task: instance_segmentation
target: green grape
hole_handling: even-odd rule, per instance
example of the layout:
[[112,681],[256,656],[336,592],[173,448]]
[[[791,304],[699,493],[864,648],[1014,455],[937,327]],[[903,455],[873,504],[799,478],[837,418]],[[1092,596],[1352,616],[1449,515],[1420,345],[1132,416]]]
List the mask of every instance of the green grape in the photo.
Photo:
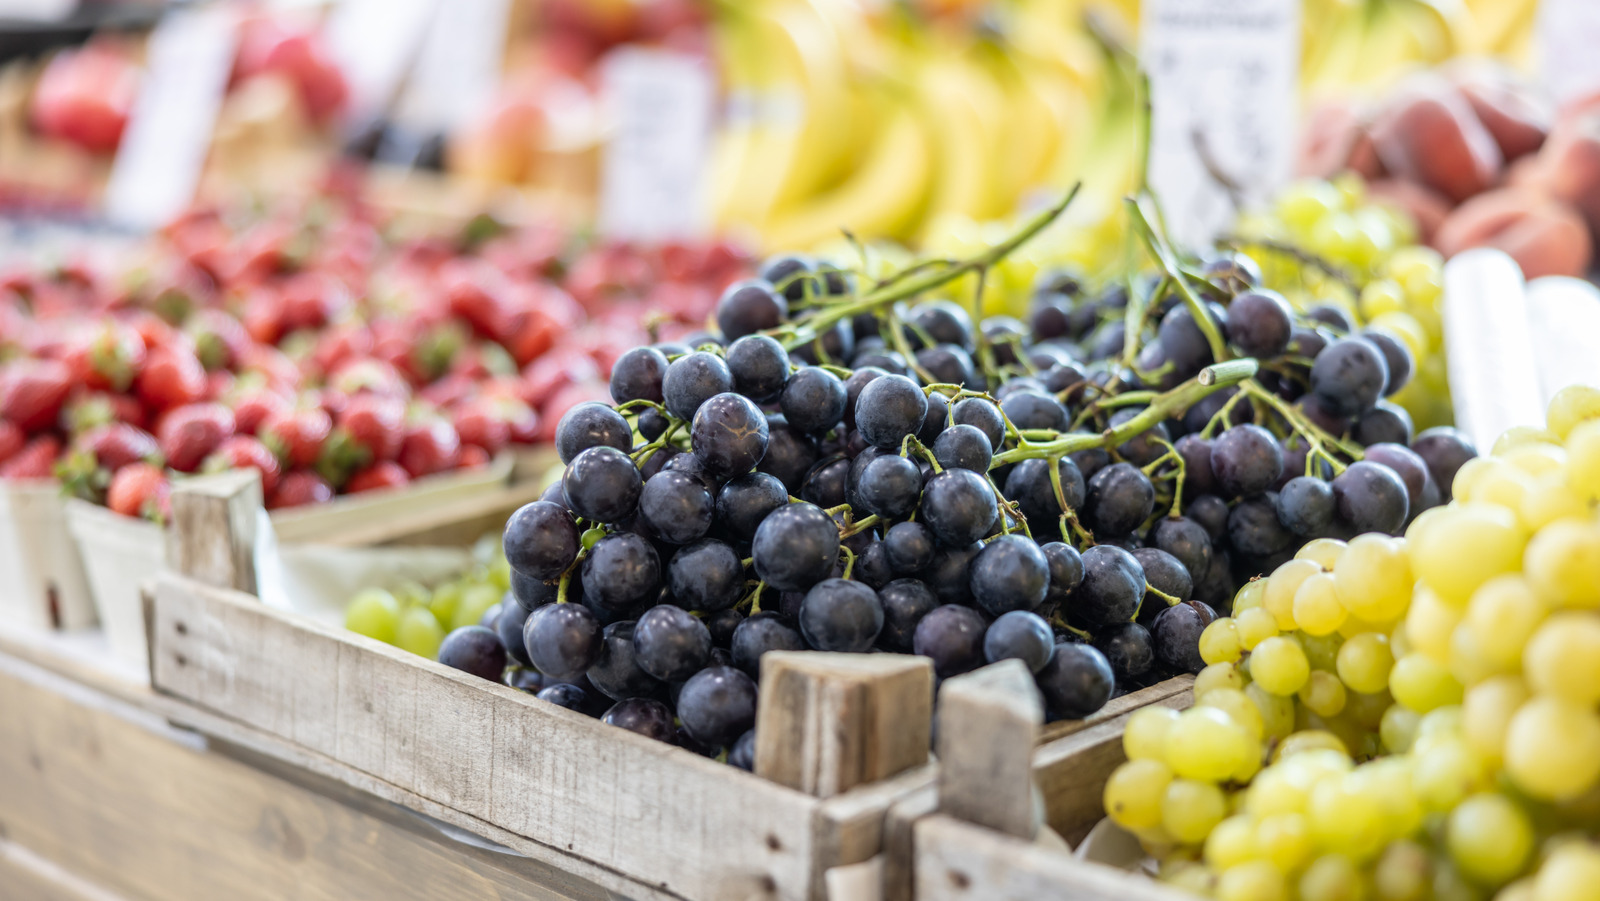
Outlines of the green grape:
[[1329,573],[1318,572],[1302,581],[1292,600],[1293,617],[1299,628],[1307,634],[1315,636],[1324,636],[1336,633],[1348,616],[1348,612],[1340,602],[1336,590],[1334,576]]
[[1467,606],[1465,621],[1473,636],[1476,646],[1489,661],[1507,667],[1515,667],[1521,664],[1525,645],[1548,614],[1548,608],[1525,577],[1516,572],[1491,578],[1474,592]]
[[1170,873],[1164,873],[1162,878],[1166,882],[1192,895],[1208,898],[1216,892],[1216,874],[1209,867],[1188,861],[1182,861],[1182,866],[1176,868]]
[[1260,685],[1262,689],[1273,694],[1283,696],[1294,695],[1307,681],[1310,671],[1310,665],[1302,648],[1292,637],[1276,636],[1259,643],[1250,656],[1250,673],[1254,684]]
[[1263,641],[1278,634],[1279,630],[1275,619],[1272,614],[1263,608],[1258,607],[1245,610],[1241,613],[1236,611],[1234,619],[1235,630],[1240,647],[1245,650],[1252,650]]
[[1409,759],[1402,757],[1389,757],[1370,761],[1356,771],[1356,778],[1379,802],[1384,809],[1386,825],[1391,836],[1405,836],[1413,833],[1423,824],[1424,812],[1413,786],[1413,766]]
[[1592,710],[1562,698],[1539,696],[1525,703],[1510,720],[1504,750],[1504,769],[1518,787],[1537,799],[1558,801],[1576,798],[1591,788],[1600,774],[1600,719]]
[[1349,542],[1334,572],[1335,584],[1340,602],[1353,616],[1374,623],[1396,619],[1403,613],[1412,593],[1413,580],[1404,542],[1373,533],[1358,536]]
[[1502,673],[1515,670],[1514,666],[1501,665],[1492,660],[1479,647],[1473,630],[1465,624],[1460,624],[1451,632],[1448,663],[1448,670],[1458,684],[1468,686]]
[[1223,617],[1214,621],[1203,630],[1198,641],[1198,649],[1202,659],[1208,664],[1229,663],[1239,660],[1242,654],[1242,649],[1234,621],[1229,617]]
[[1365,895],[1365,887],[1361,870],[1349,857],[1339,853],[1322,854],[1309,865],[1298,880],[1299,901],[1362,901]]
[[1216,891],[1217,901],[1287,901],[1289,894],[1287,882],[1282,872],[1271,862],[1264,860],[1253,860],[1228,869],[1219,875]]
[[1491,765],[1498,765],[1502,760],[1504,746],[1512,717],[1529,697],[1529,691],[1521,678],[1509,674],[1486,679],[1467,690],[1463,702],[1462,733],[1469,746],[1484,760]]
[[1311,842],[1304,815],[1296,812],[1274,814],[1260,818],[1255,827],[1254,847],[1261,857],[1271,861],[1284,872],[1296,872],[1311,854]]
[[1320,717],[1336,717],[1345,707],[1347,695],[1344,685],[1334,674],[1320,670],[1313,670],[1297,694],[1302,704]]
[[1600,419],[1600,388],[1584,385],[1572,385],[1558,391],[1547,406],[1547,424],[1549,429],[1565,441],[1580,423]]
[[1554,522],[1564,519],[1581,520],[1588,512],[1587,501],[1572,490],[1568,473],[1565,465],[1536,476],[1517,511],[1521,523],[1531,534]]
[[1114,822],[1130,830],[1150,829],[1161,826],[1163,821],[1162,806],[1168,785],[1173,781],[1172,771],[1159,760],[1131,760],[1117,768],[1108,780],[1103,795],[1103,802],[1107,814]]
[[414,580],[407,580],[398,584],[391,592],[403,608],[427,604],[431,594],[425,586]]
[[1188,779],[1174,779],[1167,785],[1162,804],[1162,828],[1177,841],[1188,844],[1197,844],[1203,841],[1210,832],[1227,814],[1227,802],[1220,788],[1211,782]]
[[1338,652],[1345,639],[1337,634],[1322,636],[1312,636],[1301,632],[1298,636],[1301,644],[1313,669],[1329,672],[1335,672]]
[[1124,754],[1131,760],[1164,760],[1168,733],[1179,718],[1179,712],[1164,706],[1147,706],[1136,711],[1129,717],[1123,735]]
[[407,608],[400,616],[393,643],[399,648],[429,659],[437,659],[439,646],[445,635],[444,630],[429,609],[420,605]]
[[1230,868],[1246,862],[1256,856],[1254,820],[1247,815],[1236,814],[1225,819],[1212,830],[1205,840],[1203,850],[1203,860],[1210,866],[1224,873]]
[[1234,724],[1244,729],[1253,743],[1259,743],[1263,736],[1263,722],[1259,709],[1242,690],[1230,688],[1218,688],[1196,698],[1195,705],[1215,708],[1224,712]]
[[1469,797],[1451,811],[1447,821],[1447,847],[1456,867],[1466,876],[1479,884],[1491,887],[1502,885],[1521,873],[1533,850],[1535,837],[1533,827],[1526,814],[1516,804],[1498,793],[1484,793]]
[[1331,538],[1317,538],[1308,542],[1297,551],[1295,555],[1297,559],[1311,560],[1317,563],[1326,571],[1332,572],[1347,546],[1346,542]]
[[1267,581],[1267,586],[1262,605],[1273,616],[1279,631],[1291,631],[1297,628],[1294,610],[1294,601],[1298,590],[1309,577],[1322,574],[1322,567],[1314,561],[1302,559],[1291,559],[1278,567]]
[[1413,789],[1425,811],[1442,813],[1451,809],[1467,796],[1487,787],[1487,773],[1479,760],[1462,740],[1446,740],[1437,743],[1418,755],[1413,770]]
[[1579,704],[1592,706],[1600,701],[1600,618],[1591,613],[1559,612],[1547,619],[1530,638],[1526,649],[1524,670],[1529,687],[1536,693],[1560,696]]
[[1292,184],[1284,188],[1274,201],[1274,212],[1283,223],[1298,234],[1308,234],[1318,223],[1331,214],[1344,209],[1344,199],[1338,188],[1323,180],[1306,179]]
[[1350,752],[1344,741],[1337,736],[1325,730],[1307,729],[1297,731],[1284,738],[1274,750],[1275,759],[1282,759],[1316,751],[1332,751],[1348,757]]
[[448,627],[454,622],[456,611],[459,607],[464,588],[459,582],[450,582],[439,586],[434,590],[428,603],[429,609],[442,626]]
[[1210,707],[1199,706],[1182,712],[1166,734],[1164,759],[1174,772],[1183,778],[1219,782],[1228,779],[1244,765],[1257,748],[1248,733],[1220,710]]
[[1347,692],[1345,715],[1351,718],[1360,728],[1375,732],[1380,727],[1383,713],[1395,703],[1387,690],[1374,693]]
[[1491,503],[1466,503],[1443,508],[1416,540],[1407,543],[1414,573],[1446,602],[1456,606],[1464,605],[1478,588],[1495,576],[1516,571],[1521,564],[1526,536],[1512,511]]
[[[1451,634],[1462,620],[1462,612],[1441,600],[1435,592],[1425,586],[1418,585],[1404,621],[1406,637],[1414,649],[1441,662],[1447,662],[1450,658]],[[1479,593],[1488,588],[1487,584]]]
[[1267,692],[1253,682],[1245,687],[1245,693],[1256,705],[1262,716],[1264,734],[1271,738],[1283,738],[1292,732],[1294,727],[1294,706],[1292,698]]
[[349,630],[386,643],[393,643],[400,613],[400,604],[389,591],[379,588],[367,588],[356,594],[346,606],[345,625]]
[[1420,901],[1429,893],[1432,876],[1432,863],[1427,851],[1421,846],[1409,840],[1390,842],[1373,866],[1373,882],[1374,896],[1379,901]]
[[1396,701],[1422,713],[1447,705],[1459,704],[1463,695],[1462,686],[1444,666],[1424,654],[1409,654],[1395,662],[1390,674],[1390,690]]
[[1311,790],[1307,811],[1311,835],[1316,846],[1324,851],[1345,854],[1359,860],[1366,860],[1381,849],[1385,836],[1384,811],[1381,803],[1346,774],[1321,780]]
[[1594,901],[1600,882],[1600,850],[1587,843],[1568,843],[1554,850],[1544,862],[1534,879],[1533,901]]
[[1364,632],[1347,639],[1338,651],[1336,667],[1338,676],[1353,691],[1370,694],[1382,691],[1388,687],[1390,669],[1394,662],[1386,635],[1373,632]]
[[1358,301],[1358,309],[1364,320],[1370,321],[1383,314],[1404,312],[1405,306],[1405,293],[1400,284],[1392,279],[1380,278],[1367,283],[1361,290]]
[[1242,670],[1234,663],[1217,663],[1206,666],[1196,677],[1193,690],[1197,700],[1214,690],[1225,688],[1243,690],[1247,682]]
[[451,625],[451,630],[477,624],[488,609],[500,601],[503,593],[493,585],[481,581],[470,585],[463,590],[460,601],[454,613]]
[[1459,740],[1463,735],[1464,713],[1460,705],[1447,705],[1432,710],[1422,715],[1418,722],[1413,750],[1418,753],[1424,753],[1436,743]]
[[1265,580],[1253,579],[1240,588],[1236,593],[1231,610],[1236,619],[1243,611],[1256,608],[1261,606],[1265,594],[1266,584]]
[[1385,711],[1380,724],[1380,737],[1384,748],[1391,753],[1400,754],[1409,751],[1414,741],[1421,715],[1404,707],[1396,705]]
[[1568,453],[1567,478],[1570,486],[1579,497],[1592,501],[1600,498],[1600,422],[1586,422],[1574,427],[1567,437],[1566,449]]

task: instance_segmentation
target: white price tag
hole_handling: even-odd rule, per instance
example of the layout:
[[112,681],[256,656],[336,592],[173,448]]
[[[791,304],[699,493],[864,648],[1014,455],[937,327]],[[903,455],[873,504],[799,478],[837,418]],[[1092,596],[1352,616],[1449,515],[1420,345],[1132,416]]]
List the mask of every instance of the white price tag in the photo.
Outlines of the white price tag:
[[1600,92],[1600,54],[1594,51],[1600,41],[1600,4],[1593,0],[1540,0],[1536,30],[1540,74],[1547,91],[1559,105]]
[[69,17],[77,8],[79,0],[0,0],[0,19],[9,19],[48,22],[60,21]]
[[601,230],[609,236],[633,240],[661,240],[701,234],[707,226],[708,184],[706,173],[714,103],[714,78],[702,57],[665,50],[631,47],[614,51],[604,62],[602,96],[611,127],[603,158],[600,219]]
[[382,114],[392,99],[413,62],[438,6],[455,7],[457,3],[441,4],[434,0],[343,0],[334,9],[326,26],[332,55],[349,83],[351,121],[360,123]]
[[407,125],[425,132],[450,132],[471,119],[490,103],[501,79],[510,0],[455,0],[437,6],[400,102],[397,118]]
[[152,33],[148,47],[146,69],[112,168],[105,198],[105,212],[112,221],[139,228],[159,228],[191,204],[206,160],[217,115],[225,94],[235,55],[238,19],[231,7],[179,8],[168,13]]
[[1193,249],[1210,243],[1234,218],[1229,191],[1215,175],[1236,186],[1245,205],[1261,201],[1292,175],[1301,35],[1299,0],[1147,0],[1142,9],[1141,59],[1150,76],[1152,108],[1150,179],[1177,242]]

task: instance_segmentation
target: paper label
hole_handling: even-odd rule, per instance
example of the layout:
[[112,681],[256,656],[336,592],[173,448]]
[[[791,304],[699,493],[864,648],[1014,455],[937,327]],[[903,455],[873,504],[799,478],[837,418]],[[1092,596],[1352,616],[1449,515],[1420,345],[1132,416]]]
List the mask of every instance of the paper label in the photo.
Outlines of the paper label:
[[115,159],[105,195],[105,214],[116,223],[144,229],[161,227],[191,204],[206,160],[217,116],[225,94],[235,54],[238,19],[229,7],[177,8],[165,15],[150,37],[146,66],[130,118]]
[[630,47],[612,52],[604,62],[601,100],[611,125],[602,163],[600,227],[607,236],[629,240],[654,241],[690,237],[703,233],[708,223],[707,172],[714,103],[714,85],[711,71],[702,57],[665,50]]
[[1600,54],[1595,51],[1600,42],[1600,4],[1592,0],[1542,0],[1539,6],[1536,33],[1540,74],[1547,91],[1559,105],[1600,92]]
[[332,54],[350,86],[350,120],[360,124],[382,114],[394,98],[407,71],[415,61],[420,47],[438,5],[453,9],[468,5],[460,1],[440,5],[437,0],[343,0],[334,9],[327,23],[327,34]]
[[491,102],[501,80],[510,0],[454,0],[436,8],[403,95],[397,118],[407,125],[424,132],[452,132],[473,118]]
[[1244,206],[1260,203],[1291,177],[1293,169],[1301,36],[1299,0],[1149,0],[1143,5],[1141,58],[1151,82],[1152,118],[1150,182],[1161,203],[1173,238],[1190,249],[1206,246],[1230,225],[1236,213],[1226,182],[1236,187]]
[[59,21],[67,18],[78,8],[78,0],[0,0],[0,19],[6,19],[48,22]]

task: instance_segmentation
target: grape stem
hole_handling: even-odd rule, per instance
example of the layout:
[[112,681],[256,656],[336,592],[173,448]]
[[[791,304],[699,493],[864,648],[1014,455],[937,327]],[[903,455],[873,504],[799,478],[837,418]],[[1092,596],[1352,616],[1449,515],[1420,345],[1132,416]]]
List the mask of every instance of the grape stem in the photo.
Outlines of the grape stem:
[[1230,359],[1226,344],[1200,297],[1196,294],[1182,270],[1176,254],[1163,237],[1156,232],[1143,208],[1145,198],[1127,198],[1125,202],[1133,226],[1161,267],[1166,277],[1171,280],[1181,295],[1195,323],[1204,335],[1210,348],[1213,360],[1221,362]]
[[1064,617],[1058,614],[1052,618],[1053,625],[1065,631],[1082,639],[1086,642],[1092,642],[1094,636],[1085,630],[1078,629],[1068,624]]
[[656,440],[634,452],[633,456],[637,466],[642,467],[661,449],[671,440],[684,424],[682,420],[673,419],[665,432]]
[[1342,473],[1346,466],[1333,457],[1326,448],[1330,446],[1339,452],[1355,460],[1363,459],[1364,454],[1361,448],[1331,435],[1312,422],[1302,413],[1250,378],[1240,385],[1241,392],[1266,405],[1283,417],[1294,430],[1306,438],[1310,444],[1307,456],[1320,455],[1332,465],[1336,473]]

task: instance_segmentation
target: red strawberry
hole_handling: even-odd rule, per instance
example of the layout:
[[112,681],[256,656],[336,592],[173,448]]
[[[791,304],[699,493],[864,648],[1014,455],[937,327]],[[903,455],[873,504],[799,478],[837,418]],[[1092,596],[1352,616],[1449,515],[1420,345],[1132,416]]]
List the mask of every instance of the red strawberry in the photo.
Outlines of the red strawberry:
[[239,320],[226,312],[215,309],[201,309],[190,318],[188,329],[195,345],[197,357],[205,369],[212,371],[235,368],[245,356],[247,346],[252,340],[250,334]]
[[223,370],[219,370],[207,373],[205,400],[219,401],[232,392],[236,379],[233,373]]
[[111,479],[106,498],[106,505],[113,511],[125,516],[141,517],[163,522],[170,517],[170,483],[163,470],[152,464],[139,462],[127,465],[117,470]]
[[194,472],[209,454],[216,450],[235,431],[235,421],[232,412],[222,405],[214,403],[197,403],[172,410],[163,418],[158,427],[161,448],[170,466],[181,472]]
[[329,327],[320,334],[310,359],[317,371],[330,374],[353,360],[370,356],[374,347],[373,334],[364,326],[351,323],[346,323]]
[[481,447],[492,455],[500,450],[510,441],[511,429],[510,424],[493,402],[485,398],[474,398],[457,408],[453,415],[454,424],[463,443]]
[[287,269],[292,264],[287,247],[293,235],[291,226],[283,222],[266,221],[258,224],[239,237],[233,246],[233,264],[229,273],[230,281],[245,284],[257,284],[269,276]]
[[248,347],[240,368],[241,374],[250,373],[259,373],[266,377],[269,386],[289,394],[298,389],[304,378],[298,366],[286,355],[274,347],[257,344]]
[[281,467],[277,458],[265,444],[256,438],[245,435],[235,435],[225,440],[205,461],[201,468],[207,472],[215,472],[253,468],[261,474],[263,494],[269,497],[277,487],[281,476]]
[[519,395],[536,406],[541,406],[556,393],[569,385],[600,379],[600,370],[592,357],[576,348],[558,347],[532,363],[522,373],[527,390]]
[[120,421],[94,427],[77,439],[76,446],[91,453],[98,465],[114,472],[130,464],[159,458],[161,450],[154,436],[139,428]]
[[419,396],[434,406],[443,409],[452,408],[466,401],[476,391],[476,383],[469,377],[458,374],[448,374],[421,390]]
[[363,393],[352,397],[339,418],[339,424],[348,433],[355,444],[370,454],[370,459],[378,461],[392,460],[399,453],[404,435],[405,403],[397,398],[377,394]]
[[280,296],[283,312],[283,324],[288,331],[306,328],[317,328],[326,324],[341,310],[350,304],[349,292],[341,282],[331,276],[321,273],[306,272],[295,275],[283,285]]
[[249,336],[255,341],[264,345],[276,345],[287,331],[284,306],[277,291],[270,286],[261,286],[252,290],[244,300],[241,321]]
[[498,340],[508,333],[511,313],[506,298],[508,288],[504,276],[487,265],[462,261],[448,265],[441,274],[445,295],[452,313],[466,322],[481,336]]
[[416,478],[452,469],[458,465],[461,448],[459,437],[453,425],[441,418],[431,416],[423,421],[413,424],[407,429],[397,461],[412,478]]
[[357,493],[366,491],[401,487],[409,483],[410,479],[406,471],[397,463],[390,461],[380,461],[355,473],[345,485],[348,493]]
[[26,442],[26,437],[22,430],[13,423],[5,420],[0,420],[0,465],[9,460],[21,450]]
[[506,343],[506,349],[520,366],[524,366],[542,355],[552,347],[562,332],[560,324],[553,318],[538,309],[522,310],[513,317]]
[[362,392],[369,392],[400,398],[407,398],[410,392],[408,383],[395,367],[386,362],[369,357],[351,360],[332,373],[328,381],[331,387],[346,394],[352,395]]
[[458,469],[478,469],[487,466],[493,457],[485,450],[477,445],[463,445],[460,456]]
[[312,466],[317,462],[332,431],[332,419],[321,407],[289,410],[269,414],[261,424],[258,433],[264,442],[288,465],[302,467]]
[[538,443],[538,438],[541,421],[537,412],[529,405],[519,400],[505,398],[497,401],[497,405],[509,428],[509,443],[525,445]]
[[142,401],[153,410],[169,410],[199,401],[205,396],[207,387],[205,371],[196,357],[185,349],[168,346],[156,346],[148,354],[144,368],[137,377],[136,390]]
[[55,425],[72,386],[72,376],[68,367],[59,361],[30,359],[16,362],[0,378],[0,415],[26,432],[33,432]]
[[69,348],[62,359],[71,369],[75,382],[94,389],[109,389],[119,392],[126,391],[145,360],[146,348],[141,336],[136,332],[114,323],[107,323],[94,330],[82,340]]
[[115,422],[121,422],[143,429],[147,419],[145,410],[138,398],[131,395],[100,393],[81,394],[66,405],[62,417],[63,424],[69,434],[80,435],[95,427]]
[[26,444],[0,467],[0,478],[11,479],[44,479],[52,477],[54,464],[62,449],[61,440],[51,435],[45,435],[34,438]]
[[255,436],[264,422],[271,414],[289,411],[291,406],[288,400],[276,392],[264,388],[246,389],[233,403],[237,433]]
[[316,473],[303,470],[297,470],[283,474],[276,489],[267,499],[267,508],[277,509],[331,501],[334,496],[333,488]]

